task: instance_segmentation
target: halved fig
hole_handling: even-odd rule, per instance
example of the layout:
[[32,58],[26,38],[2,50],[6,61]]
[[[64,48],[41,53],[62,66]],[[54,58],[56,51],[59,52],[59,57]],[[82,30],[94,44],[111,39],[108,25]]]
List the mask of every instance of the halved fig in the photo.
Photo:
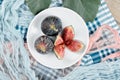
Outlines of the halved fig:
[[63,39],[62,39],[61,35],[58,35],[56,38],[55,43],[54,41],[54,46],[56,46],[64,43]]
[[47,36],[43,35],[44,36],[41,36],[37,39],[36,40],[34,46],[36,50],[40,53],[44,54],[49,52],[53,50],[54,45],[51,39]]
[[70,26],[68,26],[64,28],[62,33],[62,37],[65,42],[69,40],[72,40],[73,39],[75,35],[74,30],[71,24]]
[[71,44],[67,45],[66,45],[68,49],[74,52],[77,52],[83,49],[84,45],[83,43],[77,40],[72,40],[68,42]]
[[59,60],[63,59],[64,55],[65,51],[64,53],[65,47],[65,45],[63,44],[59,45],[58,45],[54,47],[54,51],[58,59],[61,59]]

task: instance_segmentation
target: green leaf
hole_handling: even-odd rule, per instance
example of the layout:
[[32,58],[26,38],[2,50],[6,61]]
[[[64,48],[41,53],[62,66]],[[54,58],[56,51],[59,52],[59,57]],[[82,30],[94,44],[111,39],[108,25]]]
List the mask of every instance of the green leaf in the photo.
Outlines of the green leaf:
[[28,6],[33,14],[35,15],[41,11],[49,7],[49,6],[51,2],[51,0],[27,0],[25,1]]
[[96,14],[97,14],[100,2],[100,0],[63,0],[63,6],[73,10],[79,14],[86,22],[91,21],[93,21],[96,16]]

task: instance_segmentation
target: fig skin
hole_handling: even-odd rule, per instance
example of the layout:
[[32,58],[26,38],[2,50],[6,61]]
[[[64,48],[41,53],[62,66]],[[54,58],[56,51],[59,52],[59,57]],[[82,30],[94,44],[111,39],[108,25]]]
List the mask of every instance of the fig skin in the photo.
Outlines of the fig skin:
[[73,40],[73,39],[75,35],[74,30],[71,24],[70,26],[66,26],[63,30],[62,33],[62,37],[65,42],[70,41],[68,40]]
[[49,36],[55,36],[60,32],[62,31],[62,24],[61,19],[55,16],[50,16],[46,17],[42,22],[41,25],[41,29],[43,33]]
[[42,54],[45,54],[49,52],[53,51],[54,44],[53,43],[51,39],[47,36],[43,35],[44,36],[40,36],[40,37],[36,39],[34,46],[37,51]]

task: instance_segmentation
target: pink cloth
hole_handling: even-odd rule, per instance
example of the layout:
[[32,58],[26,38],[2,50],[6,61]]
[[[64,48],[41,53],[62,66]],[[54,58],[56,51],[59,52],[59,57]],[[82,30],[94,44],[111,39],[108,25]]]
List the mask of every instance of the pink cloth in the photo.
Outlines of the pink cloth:
[[112,54],[104,58],[102,61],[104,61],[108,59],[112,59],[118,57],[120,57],[120,52],[119,52]]
[[[108,48],[119,49],[120,47],[120,37],[118,31],[114,29],[108,25],[102,25],[102,26],[98,28],[96,32],[95,31],[94,35],[90,36],[89,47],[88,45],[87,53],[92,52],[92,51],[95,47],[97,51],[98,50],[99,52],[99,50]],[[110,55],[104,58],[102,61],[104,61],[110,58],[120,57],[120,52],[116,52],[116,53]],[[105,38],[100,40],[100,37],[104,34],[102,33],[107,32],[113,36],[110,38]],[[108,42],[110,43],[105,45],[107,46],[103,46],[104,43],[108,43]]]
[[[88,54],[90,52],[94,50],[92,49],[96,48],[97,49],[93,51],[95,51],[96,51],[108,48],[114,48],[119,49],[120,47],[120,37],[118,31],[114,29],[108,25],[102,25],[102,26],[98,28],[96,32],[95,31],[94,35],[90,36],[89,45],[87,51]],[[107,38],[102,35],[105,35],[106,33],[106,36],[110,34],[111,35],[113,36],[111,37],[107,37]],[[106,46],[104,45],[106,42]],[[101,39],[102,38],[104,39]]]

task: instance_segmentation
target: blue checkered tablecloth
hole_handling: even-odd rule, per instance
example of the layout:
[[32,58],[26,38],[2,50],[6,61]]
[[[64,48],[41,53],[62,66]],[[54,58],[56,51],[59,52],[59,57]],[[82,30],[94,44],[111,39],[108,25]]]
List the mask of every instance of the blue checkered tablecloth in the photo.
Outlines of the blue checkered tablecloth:
[[[104,24],[107,24],[118,31],[120,34],[120,29],[113,17],[108,7],[107,6],[106,2],[103,0],[101,0],[101,3],[99,7],[98,13],[97,13],[96,17],[93,22],[88,22],[86,23],[88,27],[89,33],[89,35],[92,35],[97,29],[99,27]],[[70,67],[63,69],[55,70],[57,69],[51,69],[44,66],[37,62],[31,67],[35,72],[37,77],[41,80],[55,80],[59,77],[63,77],[64,76],[73,70],[76,66],[76,64]],[[22,37],[23,37],[24,41],[26,41],[26,36],[28,28],[28,26],[32,18],[33,19],[34,17],[32,13],[28,14],[26,13],[29,12],[29,8],[25,5],[21,5],[21,7],[19,11],[18,9],[19,15],[18,13],[19,19],[19,21],[15,28],[20,32]],[[118,49],[103,49],[105,50],[101,50],[96,52],[90,53],[84,56],[81,61],[81,66],[94,64],[97,63],[101,62],[102,58],[103,58],[120,50]],[[61,6],[62,3],[61,0],[52,0],[52,5],[51,3],[50,7],[53,6]],[[0,0],[0,4],[2,4],[2,1],[4,0]],[[26,22],[25,20],[27,20],[27,22],[29,22],[29,23],[25,23]],[[105,35],[108,36],[110,35]]]

